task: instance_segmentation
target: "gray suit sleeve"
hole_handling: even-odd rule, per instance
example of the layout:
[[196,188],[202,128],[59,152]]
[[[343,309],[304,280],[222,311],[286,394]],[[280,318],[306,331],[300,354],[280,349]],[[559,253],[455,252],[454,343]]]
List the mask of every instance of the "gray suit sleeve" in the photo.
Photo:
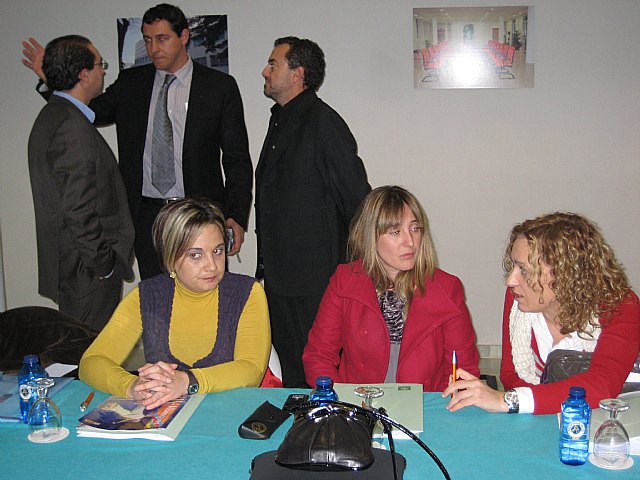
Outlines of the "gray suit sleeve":
[[61,124],[53,138],[48,157],[62,194],[61,210],[63,217],[64,236],[72,241],[80,254],[84,265],[98,276],[107,276],[115,266],[115,253],[105,239],[99,217],[96,210],[97,188],[97,174],[98,148],[94,139],[95,132],[90,131],[92,127],[82,116],[72,116]]

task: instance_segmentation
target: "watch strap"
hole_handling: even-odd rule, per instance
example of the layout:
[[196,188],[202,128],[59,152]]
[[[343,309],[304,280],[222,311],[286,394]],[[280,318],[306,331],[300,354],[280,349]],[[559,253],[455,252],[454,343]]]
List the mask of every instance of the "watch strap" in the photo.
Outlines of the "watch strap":
[[199,383],[197,379],[191,370],[186,370],[186,372],[185,372],[188,376],[188,381],[187,394],[191,395],[194,394],[198,393],[199,389]]

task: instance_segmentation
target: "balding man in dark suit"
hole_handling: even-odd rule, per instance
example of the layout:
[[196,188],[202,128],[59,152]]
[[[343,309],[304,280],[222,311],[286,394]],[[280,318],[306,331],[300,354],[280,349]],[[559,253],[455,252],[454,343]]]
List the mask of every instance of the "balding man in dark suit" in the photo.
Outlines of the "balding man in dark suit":
[[132,270],[134,231],[130,216],[125,189],[112,151],[92,123],[96,115],[86,105],[102,92],[106,65],[100,54],[88,39],[74,34],[52,40],[45,49],[43,68],[53,94],[36,119],[29,138],[28,153],[29,167],[36,219],[39,277],[39,293],[57,303],[60,310],[98,331],[105,325],[121,299],[123,279],[133,279]]

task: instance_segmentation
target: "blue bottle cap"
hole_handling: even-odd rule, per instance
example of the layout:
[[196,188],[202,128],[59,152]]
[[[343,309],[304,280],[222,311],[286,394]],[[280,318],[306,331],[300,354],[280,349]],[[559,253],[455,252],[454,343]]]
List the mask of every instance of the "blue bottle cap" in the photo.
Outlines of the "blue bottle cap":
[[332,382],[331,378],[327,376],[318,376],[316,380],[316,385],[320,387],[327,387],[331,386]]
[[577,397],[585,397],[586,395],[586,390],[582,387],[576,386],[572,386],[574,387],[570,387],[569,394],[570,396]]
[[28,363],[32,364],[34,363],[38,363],[38,356],[33,354],[29,354],[24,356],[23,361],[24,363]]

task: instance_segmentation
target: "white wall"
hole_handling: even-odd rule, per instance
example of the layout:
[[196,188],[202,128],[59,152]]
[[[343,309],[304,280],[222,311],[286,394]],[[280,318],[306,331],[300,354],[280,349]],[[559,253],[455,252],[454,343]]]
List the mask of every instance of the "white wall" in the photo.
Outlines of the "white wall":
[[[357,139],[372,185],[401,184],[418,195],[427,210],[441,266],[462,278],[480,344],[499,344],[503,289],[500,261],[508,232],[514,223],[550,210],[570,210],[585,213],[601,226],[637,289],[640,285],[640,56],[637,33],[640,22],[640,2],[633,0],[529,0],[535,7],[535,89],[414,91],[412,77],[412,7],[515,4],[497,0],[436,1],[378,0],[217,0],[181,0],[179,4],[187,14],[228,14],[229,24],[230,68],[242,91],[253,159],[256,163],[267,125],[271,101],[263,97],[260,74],[276,37],[292,34],[314,39],[324,49],[328,62],[327,77],[319,95],[342,114]],[[88,0],[3,0],[0,8],[1,46],[0,212],[8,308],[29,304],[50,304],[38,295],[35,232],[26,156],[27,140],[32,123],[44,102],[34,93],[35,76],[21,65],[19,40],[32,34],[44,42],[69,32],[87,35],[113,66],[117,58],[116,17],[139,16],[155,2],[135,0],[92,1]],[[242,265],[232,261],[231,270],[253,274],[255,262],[255,236],[249,232],[242,253]],[[115,150],[115,130],[110,128],[101,130]],[[114,80],[116,72],[110,69],[106,82]]]

